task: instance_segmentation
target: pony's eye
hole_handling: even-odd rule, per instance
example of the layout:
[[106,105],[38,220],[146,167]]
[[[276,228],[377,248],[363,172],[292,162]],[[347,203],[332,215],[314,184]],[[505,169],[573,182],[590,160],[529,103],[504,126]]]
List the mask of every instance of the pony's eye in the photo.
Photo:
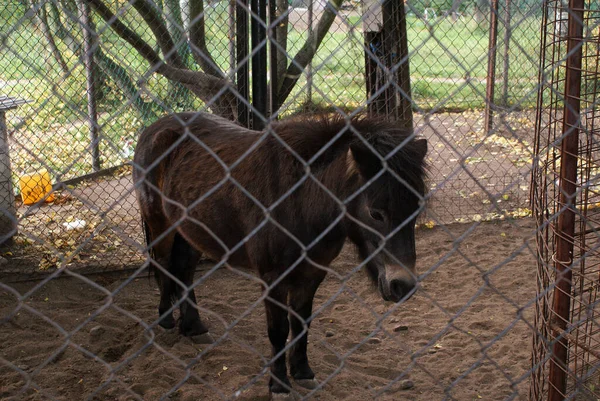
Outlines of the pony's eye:
[[384,221],[384,217],[383,213],[377,210],[371,209],[369,211],[371,218],[378,221]]

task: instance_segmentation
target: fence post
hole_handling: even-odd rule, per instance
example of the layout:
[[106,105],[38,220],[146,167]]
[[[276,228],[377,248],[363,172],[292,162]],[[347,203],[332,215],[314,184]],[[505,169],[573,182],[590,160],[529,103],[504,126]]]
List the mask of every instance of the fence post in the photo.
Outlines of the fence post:
[[248,0],[237,0],[236,5],[236,38],[236,82],[237,90],[241,98],[237,100],[238,118],[238,122],[242,125],[249,128],[250,126],[249,107],[249,76],[248,49]]
[[269,62],[270,76],[270,83],[266,86],[270,88],[269,115],[274,116],[279,108],[278,93],[278,78],[277,74],[278,66],[278,49],[276,45],[277,41],[277,26],[276,22],[277,18],[277,7],[276,0],[268,0],[269,13],[268,36],[269,40],[268,43],[270,47],[270,58]]
[[92,32],[93,28],[91,24],[89,5],[84,0],[79,0],[77,3],[79,14],[79,20],[83,32],[84,42],[84,62],[86,73],[86,83],[88,106],[89,131],[91,144],[92,164],[93,171],[100,171],[99,139],[98,136],[99,127],[97,117],[97,108],[96,101],[97,97],[96,90],[96,82],[94,60],[94,52],[97,45],[96,34]]
[[[575,213],[574,209],[577,195],[577,160],[579,140],[581,79],[582,56],[583,16],[584,0],[569,0],[568,31],[564,105],[562,133],[559,193],[559,213],[557,225],[555,268],[556,273],[552,304],[552,314],[550,319],[551,329],[555,335],[555,341],[552,347],[552,356],[549,369],[549,386],[548,401],[562,401],[565,397],[567,385],[568,341],[562,334],[570,320],[572,267],[573,259],[575,222]],[[554,326],[559,330],[552,330]]]
[[378,0],[372,0],[365,4],[365,15],[363,20],[365,44],[365,79],[367,96],[370,100],[369,105],[369,114],[381,114],[399,122],[403,127],[412,128],[413,122],[411,97],[410,76],[405,12],[403,3],[393,0],[384,0],[381,5]]
[[266,14],[267,5],[265,0],[250,0],[252,14],[251,17],[251,39],[252,65],[252,104],[253,108],[252,113],[252,129],[261,131],[264,127],[264,120],[267,116],[268,104],[267,67],[267,55],[266,30],[264,25],[267,21]]
[[488,66],[486,86],[485,120],[484,127],[485,133],[489,134],[493,126],[494,99],[496,71],[496,59],[497,37],[498,31],[497,27],[498,17],[498,0],[491,0],[490,9],[490,27],[488,53]]
[[505,0],[504,39],[503,64],[503,81],[502,104],[504,107],[508,107],[508,97],[509,75],[510,64],[509,61],[509,54],[511,35],[511,0]]
[[6,119],[4,110],[0,108],[0,245],[5,242],[9,241],[16,233],[16,210],[14,202],[14,194],[12,184],[11,172],[8,141]]
[[12,183],[10,157],[9,153],[8,132],[5,113],[6,111],[17,108],[18,106],[28,102],[27,100],[17,99],[4,96],[0,96],[0,244],[7,242],[17,233],[16,212],[14,194]]

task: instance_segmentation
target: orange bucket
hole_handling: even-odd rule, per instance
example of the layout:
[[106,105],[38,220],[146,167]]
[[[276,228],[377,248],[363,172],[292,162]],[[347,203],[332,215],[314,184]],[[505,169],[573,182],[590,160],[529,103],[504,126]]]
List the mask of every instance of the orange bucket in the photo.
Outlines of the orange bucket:
[[23,175],[19,178],[19,185],[22,199],[24,204],[29,205],[36,203],[43,199],[48,195],[45,202],[52,202],[54,199],[54,194],[50,193],[52,190],[50,175],[46,169],[42,169],[37,172]]

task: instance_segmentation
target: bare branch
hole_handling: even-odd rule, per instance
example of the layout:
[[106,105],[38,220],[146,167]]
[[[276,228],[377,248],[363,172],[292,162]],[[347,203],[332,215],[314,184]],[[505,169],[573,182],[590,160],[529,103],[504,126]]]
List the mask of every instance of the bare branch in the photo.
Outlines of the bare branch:
[[208,50],[206,44],[206,33],[205,26],[203,0],[190,0],[189,4],[190,10],[189,36],[190,38],[192,53],[199,66],[208,74],[218,77],[225,77],[225,75],[217,65]]
[[111,10],[102,3],[102,0],[86,0],[100,16],[120,37],[126,41],[133,47],[152,65],[157,65],[162,64],[162,60],[152,47],[147,44],[139,35],[130,29],[124,24],[113,14]]
[[39,9],[37,15],[42,31],[47,42],[51,53],[59,65],[63,73],[63,74],[67,74],[69,71],[68,67],[57,46],[51,31],[49,25],[46,12],[45,5],[42,5]]
[[304,70],[316,53],[324,37],[329,30],[338,13],[338,10],[343,0],[330,0],[325,9],[315,31],[310,34],[303,46],[298,52],[290,64],[286,72],[278,94],[279,103],[282,104],[289,95]]
[[[86,0],[105,21],[121,38],[125,40],[145,58],[156,72],[171,80],[181,83],[206,103],[207,103],[214,113],[233,120],[236,115],[236,99],[231,90],[231,82],[199,71],[193,71],[168,64],[162,60],[158,54],[136,33],[123,24],[101,0]],[[215,98],[225,87],[224,93]]]
[[180,68],[184,68],[185,66],[178,53],[172,38],[161,16],[153,6],[149,4],[149,0],[135,0],[133,3],[133,7],[137,10],[153,33],[161,50],[167,61]]
[[[280,78],[278,82],[283,83],[282,77],[283,77],[287,68],[287,37],[289,25],[289,18],[288,9],[289,7],[288,0],[277,0],[277,18],[283,16],[276,26],[276,41],[278,45],[277,56],[277,77]],[[279,83],[277,90],[278,92],[282,86]]]

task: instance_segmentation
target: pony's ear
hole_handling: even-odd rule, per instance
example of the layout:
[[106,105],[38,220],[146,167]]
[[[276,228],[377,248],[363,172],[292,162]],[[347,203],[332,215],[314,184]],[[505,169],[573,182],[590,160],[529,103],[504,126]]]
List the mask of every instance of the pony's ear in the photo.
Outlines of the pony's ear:
[[414,143],[415,151],[420,160],[424,159],[427,153],[428,149],[428,144],[426,139],[419,139],[414,141]]
[[360,143],[355,143],[350,146],[350,150],[355,162],[356,167],[364,178],[369,179],[379,172],[383,167],[381,160],[381,156],[376,154],[363,143],[359,142]]

